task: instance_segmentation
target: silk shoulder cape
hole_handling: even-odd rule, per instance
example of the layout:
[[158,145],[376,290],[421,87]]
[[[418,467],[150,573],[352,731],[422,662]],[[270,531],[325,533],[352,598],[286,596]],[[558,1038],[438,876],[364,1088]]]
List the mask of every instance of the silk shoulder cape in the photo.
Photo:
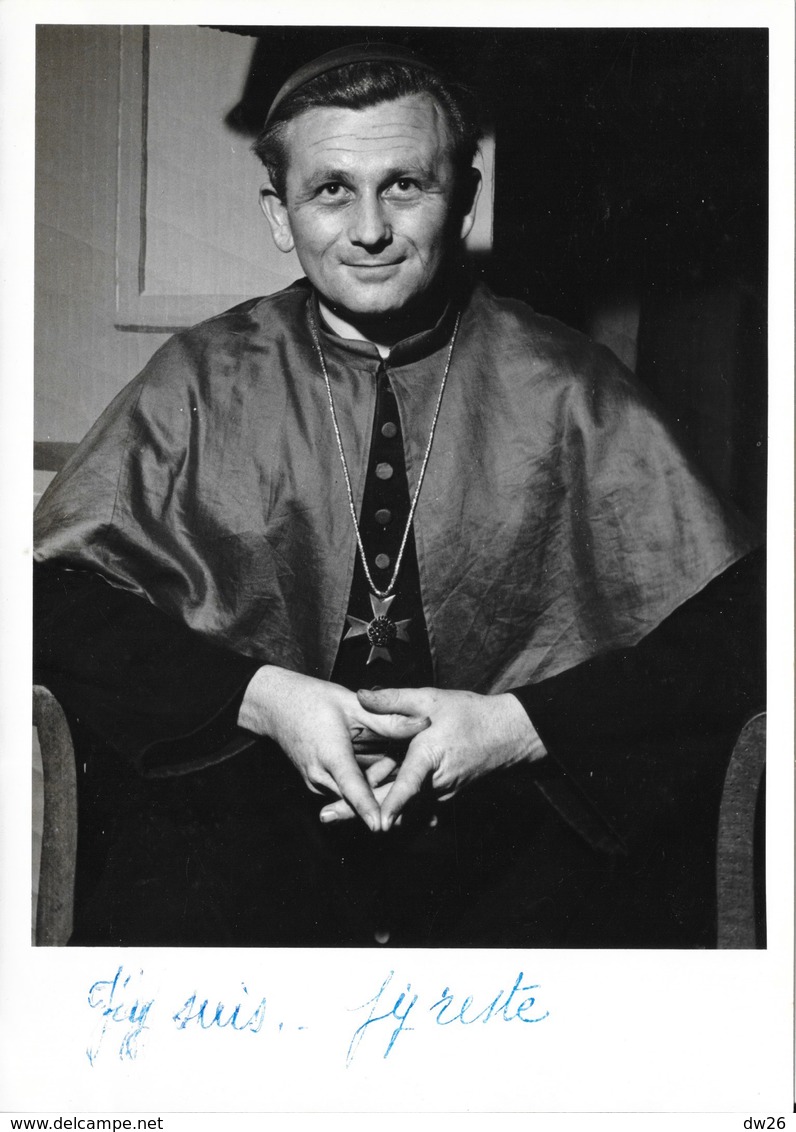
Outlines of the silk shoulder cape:
[[[610,351],[516,301],[500,299],[478,284],[466,301],[414,526],[423,603],[437,686],[491,693],[538,681],[613,648],[633,646],[755,543],[743,520],[721,503],[674,438],[660,411]],[[35,518],[35,557],[95,571],[242,655],[328,678],[343,631],[357,547],[323,377],[310,332],[309,315],[317,305],[306,280],[283,291],[242,305],[171,338],[107,409],[40,501]],[[453,325],[449,315],[430,331],[396,345],[386,363],[403,430],[409,485],[413,493],[426,446]],[[342,340],[320,329],[357,510],[364,490],[379,357],[370,344]]]

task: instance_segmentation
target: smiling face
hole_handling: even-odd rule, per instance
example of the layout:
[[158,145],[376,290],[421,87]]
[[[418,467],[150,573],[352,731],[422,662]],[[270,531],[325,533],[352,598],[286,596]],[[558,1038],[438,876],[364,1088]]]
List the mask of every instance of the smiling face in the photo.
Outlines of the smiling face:
[[323,300],[336,314],[365,333],[388,332],[390,325],[412,319],[428,304],[460,239],[470,231],[474,217],[476,192],[472,192],[472,205],[460,207],[445,117],[431,96],[419,93],[359,110],[332,107],[311,109],[287,123],[285,139],[289,156],[284,202],[269,194],[262,199],[278,247],[285,252],[295,249],[303,269]]

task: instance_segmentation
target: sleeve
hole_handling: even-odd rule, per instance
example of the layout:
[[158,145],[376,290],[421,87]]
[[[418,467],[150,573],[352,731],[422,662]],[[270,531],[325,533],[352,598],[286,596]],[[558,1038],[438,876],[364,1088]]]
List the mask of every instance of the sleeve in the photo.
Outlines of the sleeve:
[[764,558],[760,551],[740,561],[679,608],[635,647],[606,653],[544,681],[512,690],[524,707],[546,747],[552,766],[539,785],[553,805],[597,847],[627,850],[652,828],[661,812],[674,811],[691,792],[719,789],[733,741],[746,718],[764,707],[765,681]]
[[114,587],[94,572],[70,569],[55,563],[34,566],[34,680],[49,687],[67,711],[148,776],[163,776],[191,771],[224,759],[251,745],[256,738],[236,725],[238,712],[247,684],[261,663],[221,647],[167,615],[141,596]]

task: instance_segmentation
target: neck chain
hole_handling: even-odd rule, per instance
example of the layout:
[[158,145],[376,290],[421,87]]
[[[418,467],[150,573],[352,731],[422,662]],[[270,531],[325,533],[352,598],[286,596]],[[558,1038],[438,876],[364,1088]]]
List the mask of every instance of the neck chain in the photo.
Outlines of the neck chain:
[[368,565],[360,532],[350,479],[328,373],[314,317],[311,312],[310,324],[312,336],[323,374],[339,453],[344,475],[350,512],[366,577],[373,595],[383,602],[393,594],[422,486],[431,450],[445,388],[450,368],[461,315],[457,314],[456,320],[450,342],[444,371],[434,411],[430,432],[413,497],[411,501],[409,513],[391,581],[385,590],[379,590],[373,581]]

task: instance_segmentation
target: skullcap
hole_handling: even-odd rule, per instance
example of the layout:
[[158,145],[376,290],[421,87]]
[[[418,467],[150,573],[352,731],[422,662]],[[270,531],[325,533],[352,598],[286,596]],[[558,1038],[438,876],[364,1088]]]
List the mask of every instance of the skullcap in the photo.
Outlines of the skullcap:
[[437,74],[438,70],[425,59],[404,47],[383,43],[362,43],[348,46],[331,51],[303,65],[290,76],[278,91],[272,103],[265,122],[266,127],[279,106],[291,95],[312,80],[325,73],[359,62],[389,62],[407,65]]

